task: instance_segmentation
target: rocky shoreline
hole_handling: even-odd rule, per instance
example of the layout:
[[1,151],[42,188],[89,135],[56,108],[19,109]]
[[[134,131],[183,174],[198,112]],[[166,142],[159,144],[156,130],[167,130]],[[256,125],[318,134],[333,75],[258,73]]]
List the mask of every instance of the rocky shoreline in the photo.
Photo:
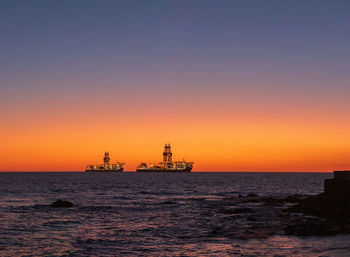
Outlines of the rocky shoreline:
[[[350,198],[348,194],[350,187],[347,186],[350,180],[350,171],[334,172],[336,178],[325,180],[325,192],[315,195],[286,195],[282,197],[274,196],[260,196],[254,193],[225,197],[218,199],[205,200],[205,199],[198,200],[199,211],[197,217],[193,217],[200,223],[195,226],[202,226],[204,234],[198,235],[200,237],[225,237],[244,240],[255,239],[262,239],[277,235],[308,236],[326,236],[340,234],[350,234]],[[63,208],[72,207],[71,211],[78,210],[85,207],[67,201],[58,200],[50,205],[54,208]],[[164,202],[168,205],[174,202]]]
[[236,198],[227,199],[226,202],[217,203],[219,208],[218,212],[224,216],[219,220],[223,221],[221,226],[217,223],[212,235],[217,235],[246,240],[251,239],[262,239],[277,235],[308,236],[327,236],[341,234],[350,234],[350,198],[348,194],[350,187],[345,186],[349,183],[350,171],[336,172],[334,179],[325,180],[325,192],[315,195],[291,195],[283,197],[269,196],[261,196],[252,193],[245,195],[240,195]]
[[346,234],[350,234],[350,171],[334,171],[334,179],[329,179],[325,181],[325,192],[317,195],[307,197],[306,199],[300,199],[295,206],[293,206],[287,210],[288,212],[301,213],[321,218],[321,219],[310,218],[298,221],[294,224],[287,226],[285,230],[287,234],[296,235],[325,235]]
[[295,224],[288,225],[285,229],[286,234],[302,236],[323,235],[350,234],[350,201],[346,198],[335,198],[322,192],[321,194],[307,197],[306,199],[301,200],[295,205],[286,210],[287,212],[296,213],[302,213],[308,215],[313,215],[306,218],[295,221]]

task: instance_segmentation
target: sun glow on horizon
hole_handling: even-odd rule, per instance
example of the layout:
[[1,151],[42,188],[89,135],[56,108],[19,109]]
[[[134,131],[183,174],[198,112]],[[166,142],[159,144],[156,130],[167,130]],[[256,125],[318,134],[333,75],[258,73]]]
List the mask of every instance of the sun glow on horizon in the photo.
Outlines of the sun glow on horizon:
[[[68,123],[60,122],[53,117],[44,124],[37,125],[33,122],[22,126],[16,125],[2,130],[2,134],[7,136],[2,138],[1,161],[0,170],[55,171],[53,170],[70,171],[84,170],[87,163],[99,163],[103,152],[110,151],[112,161],[126,162],[125,170],[133,171],[140,162],[156,162],[161,161],[161,155],[164,142],[172,142],[173,152],[175,161],[184,158],[188,161],[194,161],[194,171],[330,171],[334,169],[344,169],[350,165],[348,160],[350,139],[344,140],[347,130],[343,127],[338,127],[331,124],[321,126],[315,122],[310,123],[306,121],[297,123],[292,121],[288,124],[283,121],[242,121],[235,118],[228,119],[226,115],[210,119],[210,115],[198,116],[197,120],[189,119],[183,120],[178,125],[176,117],[173,122],[168,119],[158,125],[153,124],[151,119],[141,117],[137,122],[133,119],[113,122],[109,119],[95,118]],[[97,120],[98,124],[88,124],[90,120]]]
[[110,152],[112,160],[126,163],[125,170],[133,171],[140,162],[157,162],[161,160],[162,147],[165,142],[171,142],[175,159],[195,162],[193,171],[327,171],[350,168],[349,101],[350,89],[349,12],[347,3],[332,4],[319,3],[316,8],[311,4],[277,1],[272,5],[257,1],[253,4],[245,1],[225,1],[220,4],[210,0],[200,4],[195,1],[180,1],[169,5],[168,1],[133,3],[118,1],[88,1],[76,1],[72,4],[63,4],[58,1],[41,1],[21,6],[15,1],[1,1],[0,16],[1,41],[0,48],[0,171],[83,171],[88,163],[100,162],[101,156],[106,150]]

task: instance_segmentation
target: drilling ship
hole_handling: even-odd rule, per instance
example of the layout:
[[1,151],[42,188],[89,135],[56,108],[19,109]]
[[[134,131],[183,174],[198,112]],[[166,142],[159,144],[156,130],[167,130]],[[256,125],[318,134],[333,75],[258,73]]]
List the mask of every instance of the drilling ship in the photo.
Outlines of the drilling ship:
[[104,164],[90,165],[87,166],[85,171],[88,172],[123,172],[124,168],[123,167],[124,163],[116,162],[118,163],[111,164],[110,159],[109,152],[105,152],[104,159],[103,157]]
[[158,164],[149,163],[151,164],[142,163],[138,166],[137,167],[136,171],[139,172],[191,172],[191,171],[193,167],[193,162],[186,162],[185,160],[181,161],[177,161],[173,162],[172,159],[172,153],[170,144],[165,144],[163,155],[163,162],[159,162]]

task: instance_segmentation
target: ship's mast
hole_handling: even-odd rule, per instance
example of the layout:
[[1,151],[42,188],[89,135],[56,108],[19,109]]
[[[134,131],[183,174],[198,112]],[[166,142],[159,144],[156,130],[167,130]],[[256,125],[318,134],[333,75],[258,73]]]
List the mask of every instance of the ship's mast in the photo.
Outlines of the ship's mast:
[[172,163],[172,155],[171,148],[170,144],[165,144],[163,155],[163,162],[166,163]]
[[105,152],[104,160],[104,164],[105,166],[110,165],[110,161],[109,152]]

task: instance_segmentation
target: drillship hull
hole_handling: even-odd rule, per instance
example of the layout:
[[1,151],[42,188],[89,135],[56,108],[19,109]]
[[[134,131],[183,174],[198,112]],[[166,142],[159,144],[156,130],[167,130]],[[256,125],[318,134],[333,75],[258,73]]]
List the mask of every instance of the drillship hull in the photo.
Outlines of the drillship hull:
[[93,165],[90,164],[86,167],[85,172],[104,173],[108,173],[123,172],[124,168],[123,167],[124,163],[116,162],[118,163],[111,163],[110,160],[109,152],[105,152],[105,155],[103,159],[103,164],[95,164],[97,165],[91,164]]
[[150,168],[144,169],[138,169],[135,171],[140,172],[150,172],[167,173],[171,172],[174,173],[186,173],[191,172],[192,168],[193,167],[189,167],[185,169],[154,169]]
[[112,173],[119,172],[123,172],[124,168],[120,168],[122,169],[110,170],[103,170],[105,169],[97,170],[85,170],[85,172],[89,172],[102,173],[100,172],[105,173]]
[[145,172],[150,173],[148,172],[159,173],[187,173],[191,172],[193,166],[193,162],[186,162],[185,160],[181,161],[177,161],[173,162],[172,159],[172,154],[170,144],[165,144],[163,155],[163,162],[159,162],[158,164],[154,164],[152,163],[148,165],[144,162],[141,162],[139,166],[137,166],[136,172]]

